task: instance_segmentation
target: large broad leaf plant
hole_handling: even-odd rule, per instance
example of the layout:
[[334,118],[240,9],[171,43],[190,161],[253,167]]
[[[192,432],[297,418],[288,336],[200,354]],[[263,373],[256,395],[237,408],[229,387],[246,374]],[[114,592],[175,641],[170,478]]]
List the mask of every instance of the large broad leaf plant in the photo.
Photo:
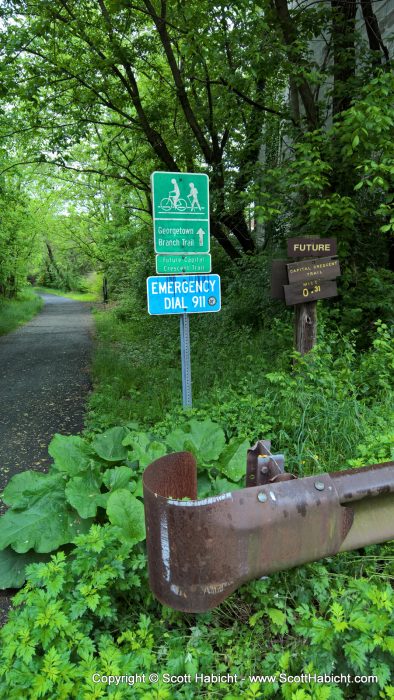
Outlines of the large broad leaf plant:
[[14,476],[3,491],[2,498],[9,510],[0,518],[0,588],[20,587],[25,579],[25,567],[32,562],[47,561],[53,551],[72,546],[76,537],[88,531],[93,522],[111,522],[117,529],[120,538],[134,545],[145,539],[144,512],[142,500],[142,472],[154,460],[173,451],[190,451],[196,456],[199,467],[199,496],[204,497],[223,490],[236,489],[245,472],[246,451],[250,443],[243,439],[235,439],[226,444],[224,430],[209,419],[203,420],[192,419],[170,432],[165,438],[159,439],[152,434],[138,431],[135,427],[114,427],[88,441],[80,436],[55,435],[49,446],[49,453],[54,460],[47,474],[29,470]]

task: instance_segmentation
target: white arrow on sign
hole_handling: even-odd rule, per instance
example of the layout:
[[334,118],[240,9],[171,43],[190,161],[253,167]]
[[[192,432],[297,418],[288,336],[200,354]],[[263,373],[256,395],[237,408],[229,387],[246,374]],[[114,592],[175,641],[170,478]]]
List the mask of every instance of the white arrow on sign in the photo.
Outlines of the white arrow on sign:
[[205,231],[201,228],[197,231],[197,235],[199,236],[199,245],[202,246],[203,246],[204,240]]

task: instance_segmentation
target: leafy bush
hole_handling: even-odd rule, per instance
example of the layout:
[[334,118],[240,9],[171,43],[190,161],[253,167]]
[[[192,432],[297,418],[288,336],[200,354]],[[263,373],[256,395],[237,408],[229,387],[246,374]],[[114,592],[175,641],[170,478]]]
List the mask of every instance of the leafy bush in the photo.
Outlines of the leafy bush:
[[[93,525],[89,533],[78,537],[72,554],[55,554],[49,563],[29,566],[27,585],[15,598],[9,621],[0,633],[0,693],[11,700],[67,698],[79,700],[99,697],[190,700],[197,697],[230,700],[237,698],[325,699],[390,697],[390,669],[393,656],[393,591],[375,572],[377,557],[369,557],[365,576],[365,559],[357,554],[345,554],[323,564],[316,563],[249,583],[212,612],[198,615],[184,615],[157,604],[147,586],[145,557],[141,545],[132,545],[121,537],[116,527],[108,524],[104,526]],[[263,683],[251,675],[324,673],[377,674],[378,684],[356,685],[305,682]],[[218,682],[194,683],[194,673],[238,674],[237,684]],[[165,673],[178,676],[189,673],[192,681],[167,683],[159,679]],[[147,675],[152,672],[159,674],[158,683],[150,684]],[[109,685],[107,679],[111,676],[124,676],[120,682]]]
[[[55,461],[48,475],[26,472],[11,480],[4,495],[12,505],[13,522],[39,510],[43,483],[52,488],[44,493],[47,505],[53,495],[53,509],[73,509],[87,530],[93,517],[109,517],[110,523],[93,525],[88,532],[76,536],[73,530],[66,535],[75,544],[72,552],[59,551],[49,562],[30,565],[27,569],[27,585],[14,599],[15,608],[0,635],[0,690],[7,699],[72,698],[79,700],[99,697],[190,700],[198,696],[228,700],[242,698],[324,699],[390,697],[390,665],[394,654],[393,593],[387,582],[392,560],[389,548],[370,547],[365,557],[355,552],[248,583],[215,610],[202,615],[188,616],[158,605],[148,588],[143,540],[140,476],[145,466],[157,457],[174,450],[191,450],[198,460],[200,496],[238,487],[244,474],[248,438],[230,436],[217,424],[203,416],[186,418],[179,413],[178,426],[157,426],[157,435],[138,430],[138,426],[117,427],[87,439],[56,436],[49,449]],[[253,675],[333,673],[378,675],[379,683],[357,686],[303,681],[263,683]],[[236,674],[245,679],[230,687],[226,682],[159,682],[153,686],[148,681],[149,672],[161,674]],[[312,356],[299,363],[290,381],[314,383],[321,358]],[[287,376],[279,374],[267,379],[288,398]],[[325,375],[321,384],[323,392],[334,395],[335,387]],[[347,371],[343,376],[344,395],[351,390]],[[125,676],[126,680],[108,685],[108,676]],[[18,536],[19,526],[15,526],[15,548],[24,551]]]
[[385,269],[375,269],[371,267],[362,272],[349,271],[344,273],[340,281],[341,300],[330,308],[330,317],[329,322],[332,327],[334,321],[340,327],[343,333],[352,333],[356,337],[358,349],[365,349],[370,346],[375,334],[376,319],[379,319],[389,327],[394,328],[394,273]]
[[[55,435],[48,449],[54,460],[48,474],[28,470],[12,477],[2,495],[4,502],[10,507],[0,521],[0,571],[0,587],[18,587],[23,581],[23,567],[35,560],[43,560],[33,552],[41,555],[73,543],[78,535],[88,531],[95,517],[99,522],[106,518],[118,528],[124,539],[131,544],[141,541],[145,537],[143,505],[139,499],[142,495],[141,472],[155,459],[172,451],[190,450],[199,458],[202,495],[212,494],[218,488],[234,487],[245,474],[245,455],[250,442],[242,438],[233,438],[226,444],[224,431],[210,420],[200,421],[192,419],[169,433],[161,440],[151,434],[122,427],[116,427],[95,436],[90,444],[81,437]],[[216,477],[220,474],[222,478],[218,486]]]
[[[127,461],[128,450],[121,444],[128,432],[125,428],[119,427],[97,436],[90,445],[80,437],[55,435],[48,449],[54,461],[47,474],[28,470],[12,477],[2,495],[4,502],[10,507],[0,519],[0,568],[0,588],[17,587],[23,582],[23,565],[35,558],[33,552],[48,553],[73,542],[78,535],[89,530],[94,518],[106,513],[109,520],[120,528],[125,539],[131,543],[141,541],[145,537],[143,505],[136,496],[142,494],[137,488],[137,480],[132,478],[135,474]],[[18,557],[28,553],[27,559]],[[128,463],[119,467],[122,460]]]
[[[122,624],[119,616],[119,600],[125,600],[126,593],[135,606],[143,604],[147,609],[149,598],[145,577],[146,564],[143,554],[136,549],[130,557],[132,545],[123,539],[122,543],[114,526],[93,526],[88,534],[79,536],[76,540],[77,545],[72,557],[67,559],[62,551],[46,564],[36,564],[29,568],[27,585],[14,599],[14,608],[9,622],[1,632],[0,690],[3,696],[11,699],[65,698],[102,697],[102,689],[91,680],[94,673],[105,674],[117,673],[122,669],[129,674],[149,666],[152,658],[148,616],[141,614],[132,632],[126,628],[130,618],[124,617],[123,629],[113,639],[109,630]],[[111,694],[114,698],[131,697],[121,692]]]
[[355,675],[369,668],[369,673],[378,676],[379,684],[374,691],[373,687],[368,687],[368,694],[359,688],[359,697],[378,697],[379,691],[390,680],[392,659],[394,652],[393,622],[394,594],[390,584],[377,586],[365,580],[347,581],[345,586],[337,585],[332,592],[329,606],[320,617],[310,607],[309,603],[296,609],[300,619],[295,626],[296,632],[306,639],[310,646],[309,658],[311,666],[323,673],[330,673],[335,659],[335,673],[346,675],[350,671]]

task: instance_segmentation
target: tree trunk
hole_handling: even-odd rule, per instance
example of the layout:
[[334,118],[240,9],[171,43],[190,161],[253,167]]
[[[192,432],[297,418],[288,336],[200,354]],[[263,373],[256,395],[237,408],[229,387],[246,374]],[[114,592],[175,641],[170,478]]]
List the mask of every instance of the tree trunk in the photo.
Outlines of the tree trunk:
[[246,253],[255,251],[255,244],[251,236],[250,231],[246,222],[243,210],[242,211],[238,211],[232,214],[224,214],[221,218],[222,222],[237,239],[244,252]]
[[376,16],[373,11],[371,0],[361,0],[361,6],[364,20],[370,48],[372,51],[376,52],[376,57],[375,61],[376,65],[381,65],[382,61],[382,54],[386,62],[388,63],[390,59],[388,50],[383,41],[378,22]]
[[231,259],[235,260],[241,257],[241,255],[237,249],[233,245],[229,239],[223,231],[220,224],[215,217],[211,216],[210,221],[210,225],[211,233]]
[[[298,69],[305,61],[301,55],[297,45],[299,40],[296,27],[291,17],[288,6],[287,0],[271,0],[271,4],[275,11],[283,36],[287,54],[290,62]],[[311,87],[306,78],[302,78],[297,79],[297,86],[304,109],[307,122],[310,130],[314,130],[318,128],[319,122],[318,110]]]
[[355,20],[357,8],[356,0],[331,0],[332,16],[332,35],[334,66],[333,65],[334,83],[332,112],[333,117],[339,113],[349,108],[353,97],[352,81],[355,77],[356,66],[355,45]]
[[47,241],[46,240],[46,245],[50,262],[50,263],[53,267],[58,275],[61,277],[61,274],[58,267],[54,257],[52,248],[49,242]]

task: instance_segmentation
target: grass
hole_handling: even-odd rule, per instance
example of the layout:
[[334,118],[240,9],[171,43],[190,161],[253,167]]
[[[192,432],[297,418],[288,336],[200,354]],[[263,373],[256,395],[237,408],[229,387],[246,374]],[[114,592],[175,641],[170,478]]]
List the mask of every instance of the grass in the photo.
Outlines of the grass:
[[[126,320],[122,319],[122,308],[113,307],[96,313],[97,345],[93,367],[96,389],[91,400],[94,421],[99,418],[102,425],[138,420],[147,425],[152,425],[163,418],[167,413],[182,406],[181,362],[179,323],[179,317],[150,317],[143,310]],[[235,390],[250,372],[252,365],[256,372],[268,371],[263,354],[265,339],[262,333],[251,334],[246,328],[234,329],[228,334],[228,319],[223,315],[213,314],[190,317],[193,406],[203,406],[211,399],[216,404],[215,393],[223,387]],[[253,378],[248,378],[253,385]]]
[[51,294],[68,298],[76,301],[87,302],[95,302],[100,301],[100,297],[98,293],[92,292],[79,292],[60,290],[55,289],[51,288],[41,287],[35,287],[35,292],[43,294]]
[[[253,441],[263,438],[271,439],[274,450],[286,453],[287,468],[300,476],[343,468],[351,460],[360,456],[358,449],[368,435],[372,435],[375,449],[375,436],[381,435],[383,424],[392,425],[392,392],[382,391],[378,383],[384,366],[390,366],[389,355],[383,355],[383,345],[363,356],[371,364],[367,374],[361,368],[361,358],[353,351],[347,339],[323,342],[321,351],[294,368],[291,359],[292,334],[290,326],[284,321],[272,322],[269,334],[262,328],[237,327],[223,314],[202,315],[190,318],[193,398],[193,415],[211,418],[222,426],[228,438],[240,436]],[[182,407],[179,317],[155,318],[134,309],[124,316],[121,305],[104,311],[96,312],[97,344],[93,367],[95,389],[91,398],[87,424],[88,430],[100,430],[115,425],[137,422],[142,429],[169,430],[186,419]],[[381,459],[377,452],[373,457],[376,462],[389,458],[385,453]],[[367,375],[371,390],[364,394]]]
[[90,401],[93,424],[110,425],[143,418],[148,422],[154,422],[162,417],[170,407],[176,406],[177,396],[181,396],[181,383],[180,362],[174,323],[167,325],[168,336],[165,343],[160,342],[154,322],[150,333],[143,321],[137,325],[119,320],[114,309],[94,313],[97,333],[97,344],[93,366],[93,373],[96,389]]
[[0,299],[0,335],[6,334],[27,322],[39,312],[43,304],[42,299],[31,290],[27,289],[22,291],[17,299],[10,300]]

